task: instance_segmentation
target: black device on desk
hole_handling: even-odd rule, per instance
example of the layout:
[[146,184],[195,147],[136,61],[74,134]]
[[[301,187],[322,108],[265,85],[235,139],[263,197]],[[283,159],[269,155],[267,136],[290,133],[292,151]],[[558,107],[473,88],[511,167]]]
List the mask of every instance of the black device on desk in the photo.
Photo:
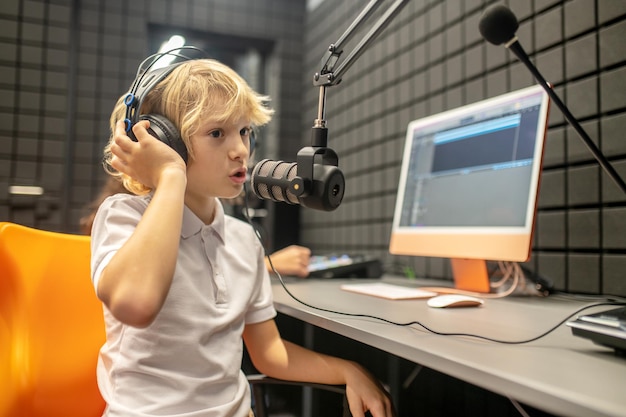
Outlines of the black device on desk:
[[309,265],[309,277],[316,278],[379,278],[382,274],[382,265],[379,259],[360,254],[329,254],[327,255],[315,255],[311,257]]
[[626,355],[626,307],[617,308],[593,314],[579,316],[576,320],[568,322],[567,325],[571,327],[574,335],[590,339],[597,344],[607,346],[615,349],[617,354]]

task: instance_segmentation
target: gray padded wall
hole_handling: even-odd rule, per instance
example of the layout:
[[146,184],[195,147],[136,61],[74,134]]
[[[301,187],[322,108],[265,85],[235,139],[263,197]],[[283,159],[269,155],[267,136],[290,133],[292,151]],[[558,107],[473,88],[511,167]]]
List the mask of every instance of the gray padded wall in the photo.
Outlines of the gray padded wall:
[[[116,99],[127,91],[140,61],[149,54],[148,25],[156,25],[264,40],[273,45],[265,70],[265,92],[271,95],[276,113],[275,119],[263,133],[260,153],[285,158],[297,152],[299,142],[286,140],[282,144],[277,138],[294,138],[299,134],[303,25],[306,10],[304,0],[22,0],[2,0],[0,8],[0,221],[10,221],[43,229],[76,232],[85,206],[97,193],[104,176],[101,164],[102,149],[109,135],[109,117]],[[33,185],[45,187],[43,197],[10,196],[7,191],[8,185]]]
[[[336,211],[328,213],[305,210],[301,211],[302,242],[319,252],[346,251],[372,254],[384,260],[387,271],[400,274],[405,266],[413,268],[418,275],[449,279],[450,269],[447,259],[395,257],[388,254],[388,245],[406,126],[409,121],[530,85],[535,81],[526,69],[507,49],[487,44],[479,34],[478,23],[484,8],[493,2],[474,0],[431,0],[410,2],[343,78],[343,83],[329,88],[327,99],[328,145],[339,153],[339,164],[346,178],[346,190],[343,203]],[[550,120],[533,253],[527,266],[555,282],[556,288],[577,292],[626,294],[626,197],[600,169],[577,135],[567,124],[557,107],[553,105]],[[522,45],[562,99],[622,175],[626,177],[626,146],[623,133],[626,129],[626,2],[613,0],[516,0],[507,2],[520,21],[518,36]],[[311,79],[326,48],[338,39],[366,3],[353,0],[335,1],[327,0],[307,16],[303,124],[304,140],[308,140],[308,131],[317,112],[318,89],[312,86]]]

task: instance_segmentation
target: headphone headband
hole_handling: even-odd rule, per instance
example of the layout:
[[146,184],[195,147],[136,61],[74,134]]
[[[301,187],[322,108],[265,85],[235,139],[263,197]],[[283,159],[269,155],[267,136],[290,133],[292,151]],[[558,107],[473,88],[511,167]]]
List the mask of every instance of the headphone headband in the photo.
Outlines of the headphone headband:
[[[126,132],[132,135],[131,127],[139,121],[139,111],[144,100],[147,95],[156,85],[170,74],[172,70],[183,62],[194,59],[188,56],[181,54],[182,51],[193,51],[205,57],[209,55],[206,52],[199,48],[192,46],[184,46],[151,55],[142,61],[138,68],[136,76],[124,100],[126,107],[125,126]],[[165,56],[169,56],[182,59],[182,61],[165,67],[152,70],[151,69],[159,60]]]
[[139,110],[148,93],[159,83],[164,79],[177,67],[182,63],[177,63],[165,67],[150,71],[144,72],[140,78],[133,83],[133,87],[127,94],[124,100],[126,107],[125,127],[127,132],[129,132],[133,125],[139,121]]

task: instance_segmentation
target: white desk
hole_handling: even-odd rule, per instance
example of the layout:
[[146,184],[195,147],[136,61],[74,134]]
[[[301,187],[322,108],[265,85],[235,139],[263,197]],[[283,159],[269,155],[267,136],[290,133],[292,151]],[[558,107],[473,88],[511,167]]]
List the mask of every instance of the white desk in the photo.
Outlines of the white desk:
[[[613,351],[571,334],[571,329],[564,325],[545,337],[527,344],[513,345],[490,342],[472,338],[440,336],[428,332],[417,326],[402,327],[367,318],[356,318],[309,308],[292,299],[273,277],[275,306],[279,312],[313,325],[339,334],[499,394],[554,414],[585,417],[600,416],[626,416],[626,357],[616,356]],[[351,313],[366,313],[397,322],[419,321],[436,331],[471,333],[504,340],[520,340],[532,338],[557,324],[585,303],[549,297],[545,298],[510,297],[505,299],[486,299],[484,306],[479,308],[447,309],[427,308],[425,300],[392,301],[344,291],[339,288],[346,280],[302,280],[287,282],[287,288],[302,301],[317,307]]]

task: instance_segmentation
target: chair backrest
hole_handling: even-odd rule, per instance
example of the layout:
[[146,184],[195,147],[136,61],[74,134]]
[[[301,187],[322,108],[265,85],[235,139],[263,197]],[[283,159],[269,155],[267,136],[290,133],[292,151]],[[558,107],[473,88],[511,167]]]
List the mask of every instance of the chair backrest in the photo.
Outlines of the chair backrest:
[[97,353],[105,340],[102,306],[96,295],[90,280],[90,237],[38,230],[0,221],[0,417],[39,417],[82,417],[101,416],[104,409],[104,402],[98,390],[96,380]]

